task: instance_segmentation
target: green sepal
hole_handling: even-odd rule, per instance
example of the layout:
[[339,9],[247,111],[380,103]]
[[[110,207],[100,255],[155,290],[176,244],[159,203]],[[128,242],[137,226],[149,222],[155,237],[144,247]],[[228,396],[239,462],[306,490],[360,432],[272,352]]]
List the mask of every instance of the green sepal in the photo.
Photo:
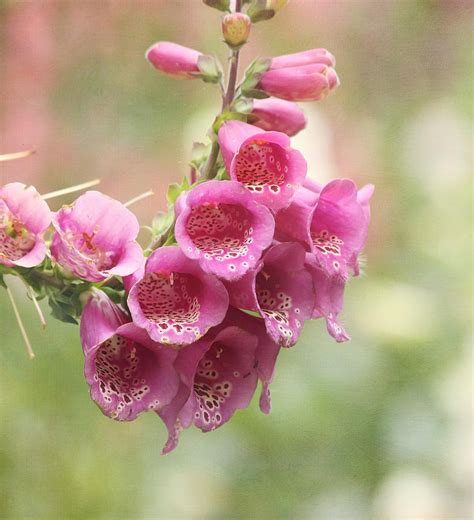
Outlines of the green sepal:
[[212,8],[218,9],[218,10],[226,12],[226,11],[230,11],[230,0],[203,0],[203,3],[208,6]]
[[167,200],[170,206],[173,206],[181,193],[190,189],[190,185],[186,176],[181,184],[175,183],[170,184],[168,188],[167,196]]
[[251,99],[244,97],[238,97],[234,102],[231,107],[233,111],[243,114],[249,114],[253,109],[253,104],[252,99]]
[[270,68],[271,64],[271,58],[258,58],[252,62],[245,72],[244,79],[240,86],[240,90],[245,96],[249,97],[253,97],[248,94],[248,92],[253,90],[259,82],[264,72],[265,72]]
[[209,154],[210,149],[210,145],[198,142],[194,142],[192,147],[191,156],[190,166],[199,171],[201,167],[205,162]]
[[216,135],[220,128],[225,121],[233,120],[237,120],[241,121],[246,122],[247,116],[239,112],[232,112],[226,111],[219,115],[215,120],[212,127]]
[[197,75],[204,81],[208,83],[218,83],[221,79],[223,75],[223,70],[221,65],[217,58],[213,56],[209,55],[201,55],[198,59],[197,65],[200,71]]

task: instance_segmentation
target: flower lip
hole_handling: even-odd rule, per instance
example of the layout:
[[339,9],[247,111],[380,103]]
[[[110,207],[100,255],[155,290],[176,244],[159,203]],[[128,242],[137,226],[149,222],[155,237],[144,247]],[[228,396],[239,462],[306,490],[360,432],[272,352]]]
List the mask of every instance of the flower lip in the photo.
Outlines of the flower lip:
[[314,294],[311,276],[304,266],[305,258],[305,251],[302,245],[295,242],[276,243],[265,253],[259,266],[237,282],[227,284],[231,302],[233,306],[259,312],[264,320],[268,335],[279,345],[285,347],[293,346],[301,333],[304,322],[311,317],[314,306]]
[[96,290],[85,306],[80,325],[81,338],[85,357],[84,373],[90,388],[91,397],[97,404],[105,415],[120,421],[133,420],[142,412],[152,410],[159,410],[170,402],[176,393],[178,386],[178,378],[173,366],[176,353],[152,341],[145,332],[128,321],[128,316],[101,291]]
[[236,410],[247,407],[254,393],[257,382],[257,372],[256,353],[258,338],[252,333],[238,326],[230,325],[226,322],[199,341],[179,352],[174,366],[180,375],[181,381],[179,389],[173,401],[158,413],[168,427],[169,437],[162,453],[168,453],[176,447],[181,430],[193,424],[204,432],[209,432],[221,426],[231,418]]
[[202,271],[197,262],[186,257],[178,247],[171,246],[158,249],[147,260],[143,278],[135,283],[131,289],[128,298],[128,303],[134,323],[145,329],[152,339],[161,343],[179,346],[192,343],[204,335],[210,327],[217,325],[223,320],[228,306],[228,294],[222,283],[215,277]]
[[187,257],[197,259],[204,270],[224,279],[238,279],[257,264],[263,250],[270,245],[274,231],[274,220],[268,209],[254,201],[251,194],[240,183],[233,181],[209,181],[196,187],[187,194],[176,221],[175,234],[178,243]]

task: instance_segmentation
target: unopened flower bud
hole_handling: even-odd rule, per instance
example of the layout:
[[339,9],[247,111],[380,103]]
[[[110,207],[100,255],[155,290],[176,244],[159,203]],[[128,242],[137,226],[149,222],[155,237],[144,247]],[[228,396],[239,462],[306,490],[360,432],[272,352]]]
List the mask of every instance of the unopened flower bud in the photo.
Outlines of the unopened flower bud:
[[250,18],[246,14],[240,13],[232,13],[224,16],[222,20],[222,30],[225,41],[230,47],[239,47],[246,43],[250,32],[251,24]]
[[288,0],[253,0],[247,12],[253,22],[257,22],[267,20],[273,18],[274,15],[285,6]]

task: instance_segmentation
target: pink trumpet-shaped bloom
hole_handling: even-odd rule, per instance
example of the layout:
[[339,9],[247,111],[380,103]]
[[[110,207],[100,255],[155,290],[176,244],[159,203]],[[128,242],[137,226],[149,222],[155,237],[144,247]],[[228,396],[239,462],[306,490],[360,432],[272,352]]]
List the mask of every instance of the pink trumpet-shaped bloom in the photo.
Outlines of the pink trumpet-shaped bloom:
[[322,100],[338,87],[340,83],[336,72],[333,68],[323,64],[310,64],[312,65],[295,66],[287,68],[270,69],[262,75],[257,87],[269,95],[291,101],[299,101],[301,102]]
[[256,265],[262,253],[271,243],[274,231],[274,219],[269,210],[255,201],[250,193],[240,183],[232,181],[209,181],[194,187],[191,191],[182,193],[176,204],[177,218],[175,228],[176,239],[184,254],[190,258],[197,259],[204,270],[226,280],[234,280],[239,278]]
[[274,342],[283,347],[291,347],[296,343],[302,330],[305,320],[310,319],[313,311],[315,298],[311,275],[305,267],[305,250],[301,244],[288,242],[274,245],[265,253],[260,264],[256,269],[251,271],[240,280],[226,284],[230,297],[230,301],[233,306],[259,312],[263,318],[266,326],[267,332]]
[[275,131],[282,132],[291,137],[295,135],[306,127],[307,121],[306,117],[303,111],[299,106],[292,102],[281,99],[273,98],[257,99],[253,100],[253,106],[251,115],[255,117],[254,125],[266,131]]
[[251,192],[256,201],[276,211],[288,206],[296,191],[302,184],[306,176],[307,166],[305,159],[300,152],[291,148],[289,136],[281,132],[263,132],[260,128],[238,121],[232,121],[224,122],[219,131],[218,138],[226,168],[232,180],[240,182]]
[[288,208],[277,214],[277,224],[276,239],[281,240],[287,240],[291,239],[303,242],[313,254],[318,265],[330,276],[337,276],[347,280],[349,266],[357,276],[359,269],[357,258],[366,241],[370,216],[369,205],[369,199],[373,192],[373,187],[369,186],[362,188],[360,195],[353,181],[345,179],[330,182],[323,188],[319,194],[304,189]]
[[258,341],[256,356],[257,373],[262,385],[262,390],[260,395],[259,404],[261,411],[266,414],[270,413],[271,407],[271,397],[269,387],[273,379],[278,355],[280,351],[280,346],[271,339],[266,330],[265,324],[263,319],[252,316],[231,306],[229,310],[223,325],[234,325],[244,330],[257,337]]
[[51,223],[51,212],[47,204],[33,186],[28,187],[21,183],[15,182],[0,187],[0,264],[8,266],[18,266],[29,268],[38,265],[44,260],[46,253],[46,245],[42,236]]
[[343,305],[343,298],[346,281],[340,277],[330,276],[322,269],[320,268],[315,259],[314,255],[307,253],[306,255],[307,267],[312,276],[315,294],[314,307],[312,318],[314,319],[324,317],[326,321],[327,329],[330,335],[338,342],[344,342],[350,339],[344,328],[337,319],[339,313],[342,309]]
[[231,418],[237,409],[244,409],[249,405],[257,384],[256,357],[257,337],[238,327],[223,327],[199,341],[179,351],[175,367],[181,378],[180,387],[173,401],[159,413],[168,428],[169,436],[162,453],[168,453],[176,447],[181,430],[193,424],[204,432],[209,432],[221,426]]
[[179,379],[173,365],[177,353],[151,340],[145,331],[130,323],[128,316],[101,291],[95,291],[85,306],[81,319],[80,332],[85,358],[85,378],[90,387],[91,398],[95,401],[105,415],[120,421],[130,421],[135,419],[139,413],[152,410],[157,411],[172,401],[178,389]]
[[270,71],[279,69],[296,67],[309,65],[320,64],[330,67],[335,67],[336,63],[335,58],[330,52],[323,48],[317,48],[290,54],[278,56],[271,59]]
[[154,44],[147,50],[145,55],[147,60],[157,69],[162,72],[178,79],[195,79],[200,71],[198,65],[198,60],[202,54],[196,50],[170,42],[159,42]]
[[333,90],[339,86],[339,79],[335,70],[335,57],[325,49],[313,49],[272,58],[269,69],[263,73],[257,88],[261,89],[269,95],[291,101],[311,101],[323,99]]
[[131,274],[139,268],[143,261],[143,253],[136,239],[139,232],[139,224],[134,214],[117,201],[97,191],[88,191],[77,199],[72,206],[65,206],[53,216],[53,223],[55,230],[51,247],[52,257],[64,268],[70,271],[76,276],[92,282],[101,281],[113,275],[124,276]]
[[210,328],[221,323],[225,316],[228,306],[228,294],[223,284],[215,276],[203,272],[198,263],[186,257],[177,246],[156,249],[147,260],[143,278],[135,283],[131,289],[128,298],[128,304],[134,323],[138,326],[145,329],[153,340],[165,344],[186,345],[194,342],[204,335]]

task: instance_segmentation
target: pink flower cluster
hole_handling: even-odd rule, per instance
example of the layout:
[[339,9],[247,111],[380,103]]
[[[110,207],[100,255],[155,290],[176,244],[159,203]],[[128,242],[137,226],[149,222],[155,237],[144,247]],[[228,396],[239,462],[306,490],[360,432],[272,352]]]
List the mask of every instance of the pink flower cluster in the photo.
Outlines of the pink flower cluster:
[[[118,420],[134,420],[141,412],[154,411],[163,419],[169,434],[164,453],[175,449],[181,429],[194,425],[207,433],[226,423],[237,410],[248,406],[260,380],[262,387],[259,405],[264,413],[270,412],[270,387],[279,350],[296,344],[306,321],[324,317],[329,332],[339,343],[350,338],[337,318],[342,308],[345,285],[351,273],[359,275],[358,257],[366,240],[370,216],[369,202],[374,189],[370,184],[359,190],[351,179],[335,180],[322,187],[307,177],[307,164],[302,154],[291,147],[290,137],[306,126],[305,114],[291,101],[321,99],[338,85],[333,56],[322,48],[272,59],[256,87],[275,97],[254,102],[249,118],[255,125],[233,120],[223,122],[216,137],[229,180],[209,180],[195,184],[175,201],[174,245],[157,248],[146,258],[136,240],[140,228],[136,217],[119,202],[93,190],[53,214],[35,189],[15,182],[0,189],[0,263],[7,266],[33,267],[42,263],[48,253],[44,236],[51,223],[54,228],[50,246],[50,260],[60,265],[66,276],[90,282],[89,298],[82,312],[80,331],[85,358],[85,375],[92,397],[106,415]],[[150,48],[146,56],[159,70],[177,77],[193,78],[198,71],[200,53],[163,41]],[[112,277],[122,277],[126,300],[119,306],[99,286]]]
[[[132,420],[142,411],[154,410],[166,424],[170,434],[164,452],[175,448],[181,430],[193,424],[203,431],[211,431],[228,421],[236,410],[248,406],[260,379],[262,386],[260,404],[264,413],[270,410],[269,385],[272,379],[279,348],[293,346],[298,340],[306,320],[324,317],[330,334],[339,342],[349,339],[338,319],[349,269],[358,274],[357,258],[367,236],[371,185],[359,190],[351,180],[334,180],[322,188],[306,179],[306,163],[301,153],[291,148],[288,136],[280,132],[267,131],[236,120],[222,124],[218,137],[225,165],[231,180],[203,182],[182,193],[176,203],[175,246],[162,247],[154,251],[139,268],[126,278],[128,313],[97,290],[85,307],[81,323],[81,333],[86,359],[86,376],[93,398],[107,415],[120,420]],[[127,252],[135,238],[136,228],[119,219],[119,207],[104,213],[96,199],[92,211],[104,216],[104,222],[92,219],[80,228],[78,216],[72,220],[76,206],[54,219],[58,238],[66,236],[62,264],[95,278],[123,267],[116,258],[136,258]],[[112,244],[100,242],[101,232],[110,239],[125,237],[109,231],[114,225],[131,231],[116,247],[125,252],[120,255]],[[78,254],[87,251],[87,262],[80,263]],[[88,247],[97,243],[92,253]],[[88,215],[82,209],[77,215]]]

